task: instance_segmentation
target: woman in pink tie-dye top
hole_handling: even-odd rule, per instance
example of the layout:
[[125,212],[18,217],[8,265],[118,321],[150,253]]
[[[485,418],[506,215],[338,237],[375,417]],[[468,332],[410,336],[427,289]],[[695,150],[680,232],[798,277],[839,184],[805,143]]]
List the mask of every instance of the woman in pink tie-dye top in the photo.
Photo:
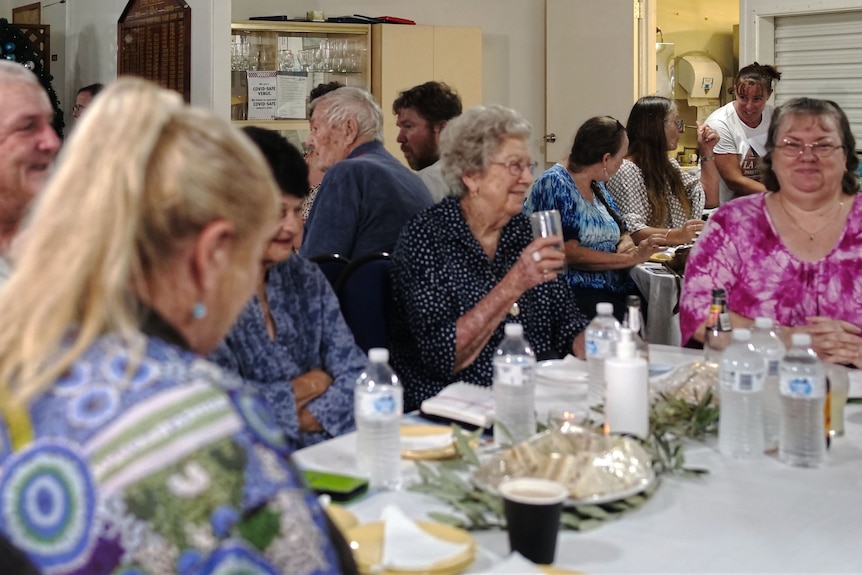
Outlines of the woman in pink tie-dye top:
[[682,341],[702,341],[712,288],[725,287],[734,327],[749,326],[757,316],[769,317],[785,328],[781,331],[787,341],[792,331],[810,332],[816,352],[827,362],[862,365],[862,201],[856,201],[859,189],[855,143],[846,115],[834,102],[798,97],[776,108],[768,135],[767,154],[763,160],[764,183],[770,192],[736,199],[722,206],[710,219],[688,260],[680,310]]

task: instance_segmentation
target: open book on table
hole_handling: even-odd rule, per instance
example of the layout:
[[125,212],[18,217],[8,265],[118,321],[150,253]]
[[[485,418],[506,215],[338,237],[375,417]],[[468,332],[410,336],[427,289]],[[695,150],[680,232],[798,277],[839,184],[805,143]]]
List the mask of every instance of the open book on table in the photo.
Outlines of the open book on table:
[[489,428],[493,425],[494,415],[494,399],[491,387],[485,387],[463,382],[457,382],[447,386],[436,395],[422,402],[420,409],[423,414],[464,423],[478,427]]

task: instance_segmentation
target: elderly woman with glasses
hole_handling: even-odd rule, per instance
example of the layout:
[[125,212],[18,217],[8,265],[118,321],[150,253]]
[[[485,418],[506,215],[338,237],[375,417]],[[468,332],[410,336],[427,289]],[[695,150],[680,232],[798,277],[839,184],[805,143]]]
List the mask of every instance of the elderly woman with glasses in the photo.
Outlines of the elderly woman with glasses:
[[659,96],[648,96],[639,99],[631,110],[626,127],[629,140],[628,152],[619,170],[607,183],[607,187],[619,207],[635,244],[655,234],[663,234],[666,245],[680,245],[692,242],[703,227],[701,216],[707,197],[710,205],[717,205],[718,191],[718,173],[714,164],[713,149],[719,138],[711,127],[698,125],[698,139],[701,156],[701,178],[683,171],[675,159],[669,157],[668,152],[676,149],[684,124],[673,101]]
[[411,410],[455,380],[490,386],[492,378],[492,357],[503,336],[505,323],[522,323],[525,336],[538,357],[562,357],[571,352],[583,357],[583,331],[587,322],[577,306],[572,292],[555,270],[564,264],[564,254],[553,237],[533,240],[528,218],[520,212],[536,165],[531,160],[528,148],[530,126],[516,111],[498,106],[472,108],[447,124],[441,135],[442,171],[453,195],[418,215],[405,227],[393,254],[392,267],[394,306],[391,343],[393,366],[405,382],[405,407]]
[[798,97],[775,109],[767,138],[763,167],[764,183],[769,192],[736,199],[723,206],[713,215],[688,259],[680,316],[683,342],[691,338],[702,342],[712,288],[725,288],[733,326],[749,326],[756,317],[768,317],[784,328],[780,332],[788,342],[793,331],[809,332],[819,357],[829,362],[862,365],[862,291],[857,280],[862,274],[862,202],[857,201],[859,187],[855,141],[846,116],[835,102]]

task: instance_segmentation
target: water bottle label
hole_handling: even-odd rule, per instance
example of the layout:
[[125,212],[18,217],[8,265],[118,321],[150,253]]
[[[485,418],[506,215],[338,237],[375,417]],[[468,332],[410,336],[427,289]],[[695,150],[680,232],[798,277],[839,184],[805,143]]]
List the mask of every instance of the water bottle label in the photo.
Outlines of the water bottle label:
[[374,394],[365,394],[356,396],[359,402],[359,411],[362,416],[374,418],[389,418],[393,416],[400,416],[401,412],[401,407],[399,399],[396,394],[388,393],[376,393]]
[[774,377],[778,376],[779,370],[779,361],[780,360],[777,359],[768,361],[768,377]]
[[528,368],[518,365],[498,364],[494,366],[496,370],[494,381],[495,384],[500,384],[514,386],[525,386],[529,381],[530,374]]
[[764,379],[764,374],[759,372],[755,373],[729,370],[720,371],[720,381],[723,388],[733,391],[744,393],[754,393],[763,391]]
[[[797,376],[783,378],[780,382],[780,393],[785,396],[804,398],[821,398],[825,397],[825,393],[819,392],[814,379],[807,377],[801,377]],[[825,386],[821,386],[821,389],[825,389]]]
[[585,348],[587,357],[608,357],[612,355],[612,349],[613,341],[609,339],[587,339],[585,342]]

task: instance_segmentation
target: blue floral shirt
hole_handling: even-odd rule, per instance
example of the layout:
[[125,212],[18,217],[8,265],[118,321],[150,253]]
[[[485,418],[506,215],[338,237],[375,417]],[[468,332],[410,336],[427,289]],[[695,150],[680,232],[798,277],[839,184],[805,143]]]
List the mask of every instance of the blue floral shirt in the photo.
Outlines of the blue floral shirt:
[[[353,395],[356,380],[367,363],[366,356],[355,343],[352,333],[342,317],[338,301],[329,283],[316,264],[293,254],[289,259],[274,265],[267,271],[266,284],[267,299],[275,324],[275,340],[271,339],[267,331],[260,299],[256,295],[249,301],[224,341],[210,356],[213,361],[238,374],[266,400],[285,434],[302,447],[354,430]],[[323,432],[300,432],[294,392],[291,380],[316,368],[322,369],[335,379],[328,390],[308,404],[307,408],[324,428]]]
[[[24,552],[43,573],[62,575],[162,575],[166,574],[195,575],[229,572],[269,575],[277,573],[332,574],[341,572],[322,511],[287,461],[291,448],[260,398],[241,390],[241,381],[205,359],[159,339],[142,337],[133,345],[112,334],[98,339],[53,386],[33,400],[26,415],[0,418],[0,532]],[[128,366],[135,360],[138,366],[129,373]]]
[[[565,167],[557,164],[537,177],[525,202],[524,211],[528,214],[538,211],[557,209],[560,213],[563,229],[564,241],[577,240],[582,247],[614,254],[621,235],[619,227],[600,200],[596,198],[591,202],[586,200],[580,193]],[[565,278],[570,285],[576,287],[606,290],[619,293],[631,291],[634,286],[629,277],[629,269],[586,271],[568,266]],[[598,182],[598,186],[611,207],[618,212],[616,205],[602,182]]]

